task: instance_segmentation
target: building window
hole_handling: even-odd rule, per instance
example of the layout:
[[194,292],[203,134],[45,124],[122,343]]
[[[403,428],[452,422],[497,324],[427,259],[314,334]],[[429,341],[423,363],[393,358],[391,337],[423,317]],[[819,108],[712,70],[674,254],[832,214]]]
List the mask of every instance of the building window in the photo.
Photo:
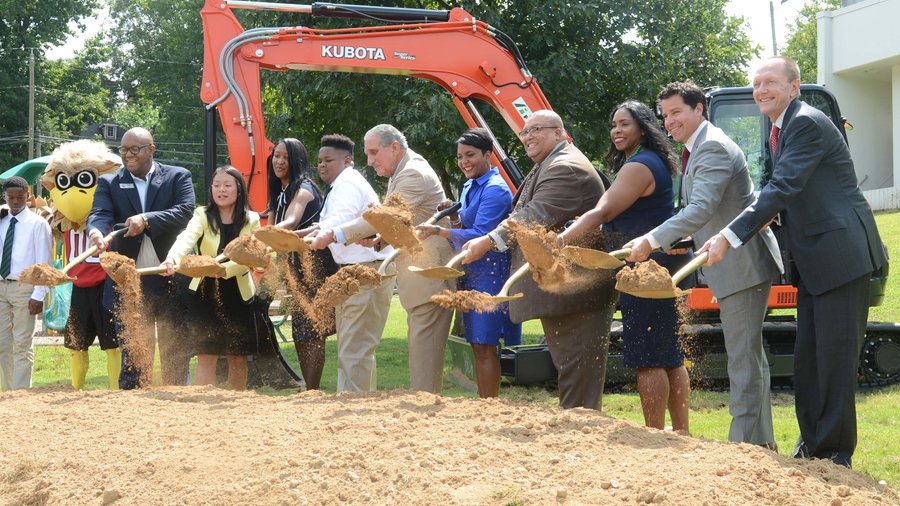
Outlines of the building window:
[[104,128],[105,133],[104,134],[105,139],[114,140],[116,139],[116,126],[112,125],[106,125]]

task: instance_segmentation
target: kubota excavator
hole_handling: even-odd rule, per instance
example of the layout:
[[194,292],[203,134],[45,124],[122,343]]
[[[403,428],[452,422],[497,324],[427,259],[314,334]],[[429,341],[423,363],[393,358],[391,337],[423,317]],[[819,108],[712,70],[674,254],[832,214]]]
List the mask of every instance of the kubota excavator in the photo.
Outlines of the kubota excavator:
[[[491,129],[474,105],[476,100],[488,103],[514,132],[519,132],[532,111],[552,108],[511,38],[461,8],[438,10],[318,3],[307,5],[236,0],[207,0],[201,12],[204,30],[204,67],[200,96],[207,105],[206,147],[207,175],[215,167],[216,118],[220,118],[232,164],[247,178],[252,208],[260,211],[266,207],[266,160],[274,145],[266,137],[262,109],[260,70],[283,71],[291,70],[389,74],[427,79],[444,89],[468,126]],[[707,378],[727,378],[724,348],[713,295],[705,286],[695,288],[687,301],[688,308],[707,319],[696,329],[705,343],[691,359]],[[861,380],[877,385],[900,380],[900,324],[880,324],[863,346]],[[333,29],[318,29],[301,26],[244,28],[235,16],[235,9],[269,10],[325,17],[354,18],[379,21],[386,25]],[[529,383],[556,377],[545,346],[501,350],[501,365],[504,375],[512,377],[513,383]],[[773,374],[790,374],[796,324],[788,317],[779,317],[767,327],[767,345]],[[514,192],[524,177],[493,134],[495,163]],[[615,330],[611,348],[607,382],[628,381],[630,373],[622,367],[616,340],[621,338],[620,331]],[[771,309],[795,307],[796,289],[783,282],[773,287],[769,305]],[[451,351],[466,370],[466,354],[451,344]],[[884,284],[882,279],[873,301],[880,304]]]

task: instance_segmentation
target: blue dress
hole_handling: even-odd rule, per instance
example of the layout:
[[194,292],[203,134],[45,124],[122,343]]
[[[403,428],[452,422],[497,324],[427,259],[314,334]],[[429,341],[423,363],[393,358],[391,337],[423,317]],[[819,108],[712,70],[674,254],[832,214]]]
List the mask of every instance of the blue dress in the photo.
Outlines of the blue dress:
[[[623,325],[623,354],[625,367],[634,368],[675,368],[683,365],[684,355],[680,342],[678,314],[676,308],[676,299],[654,299],[640,298],[622,293],[619,300]],[[655,189],[651,195],[639,198],[633,205],[603,227],[607,249],[619,249],[625,242],[645,234],[671,217],[674,213],[673,183],[672,177],[660,156],[652,151],[646,150],[636,154],[629,161],[643,164],[649,168],[655,180]],[[689,261],[691,255],[669,255],[663,252],[652,253],[649,257],[672,273]]]
[[[451,242],[457,253],[467,241],[485,235],[497,227],[511,212],[512,193],[495,166],[487,172],[479,178],[467,180],[460,195],[462,207],[459,213],[462,228],[450,229]],[[503,303],[494,312],[480,314],[473,311],[462,313],[467,341],[474,344],[498,345],[502,337],[505,346],[521,344],[521,325],[511,323],[508,313],[508,303]],[[465,267],[466,274],[457,282],[460,290],[475,290],[497,295],[510,274],[510,253],[489,251],[483,258]]]

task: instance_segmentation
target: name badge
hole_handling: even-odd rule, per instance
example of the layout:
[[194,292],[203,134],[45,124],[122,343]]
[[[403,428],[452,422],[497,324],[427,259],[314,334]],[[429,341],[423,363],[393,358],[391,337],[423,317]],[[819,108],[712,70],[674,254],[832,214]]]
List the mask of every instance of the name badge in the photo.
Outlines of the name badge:
[[120,189],[131,189],[135,188],[135,185],[132,183],[120,183],[119,185]]

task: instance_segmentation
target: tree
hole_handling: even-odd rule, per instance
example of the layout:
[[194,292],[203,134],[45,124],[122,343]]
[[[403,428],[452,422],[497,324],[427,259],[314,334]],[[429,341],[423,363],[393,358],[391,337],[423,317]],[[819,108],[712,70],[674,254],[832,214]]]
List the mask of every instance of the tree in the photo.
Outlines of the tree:
[[[78,22],[90,14],[97,5],[97,0],[89,0],[74,2],[67,0],[42,0],[38,2],[28,2],[17,0],[0,0],[0,54],[0,168],[4,169],[27,159],[28,95],[28,61],[30,53],[34,50],[37,68],[42,70],[44,48],[62,43],[72,32],[69,26],[70,21]],[[36,70],[36,84],[41,82],[41,70]],[[48,126],[55,122],[47,119]]]
[[787,43],[783,54],[792,58],[797,62],[800,69],[801,82],[808,83],[818,83],[817,66],[817,13],[821,11],[834,10],[840,7],[840,0],[807,0],[800,12],[793,26],[789,27]]

